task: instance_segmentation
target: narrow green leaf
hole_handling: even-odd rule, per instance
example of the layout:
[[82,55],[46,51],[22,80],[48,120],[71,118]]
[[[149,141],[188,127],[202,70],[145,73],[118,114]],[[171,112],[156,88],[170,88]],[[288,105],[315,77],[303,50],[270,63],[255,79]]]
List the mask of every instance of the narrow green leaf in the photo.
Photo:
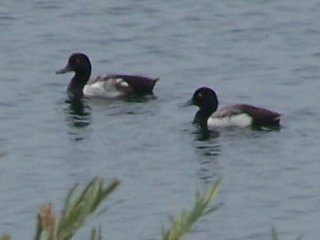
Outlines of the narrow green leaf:
[[11,238],[9,234],[4,234],[0,236],[0,240],[10,240]]
[[[59,221],[57,235],[58,239],[66,240],[72,238],[78,229],[83,226],[88,216],[92,214],[98,207],[102,202],[121,182],[117,180],[113,180],[109,185],[105,187],[102,179],[95,178],[91,181],[78,193],[75,192],[75,187],[71,189],[67,197],[63,211],[63,217]],[[96,238],[99,235],[95,235]]]
[[220,181],[220,179],[212,184],[206,194],[202,195],[196,190],[194,204],[193,208],[189,211],[182,209],[180,213],[175,218],[171,218],[171,224],[168,230],[166,231],[163,230],[163,234],[162,235],[164,240],[179,240],[190,231],[194,223],[201,217],[217,209],[222,205],[216,205],[218,206],[208,209],[207,209],[210,203],[216,195]]
[[90,240],[95,240],[96,238],[96,230],[94,227],[91,231]]
[[41,217],[39,213],[37,214],[37,218],[36,233],[34,239],[36,240],[40,240],[41,234],[43,230],[41,221]]
[[278,235],[275,228],[272,228],[272,240],[279,240]]
[[69,212],[71,208],[72,200],[73,200],[72,198],[78,186],[78,184],[75,184],[69,191],[65,200],[64,206],[59,219],[57,223],[57,228],[56,233],[58,237],[62,235],[62,233],[64,230],[66,226],[65,224],[67,221],[66,219],[69,214]]
[[206,215],[214,211],[215,211],[220,208],[223,204],[224,203],[218,203],[216,206],[209,209],[202,214],[205,215]]
[[302,240],[302,236],[303,237],[301,234],[300,236],[298,236],[296,240]]

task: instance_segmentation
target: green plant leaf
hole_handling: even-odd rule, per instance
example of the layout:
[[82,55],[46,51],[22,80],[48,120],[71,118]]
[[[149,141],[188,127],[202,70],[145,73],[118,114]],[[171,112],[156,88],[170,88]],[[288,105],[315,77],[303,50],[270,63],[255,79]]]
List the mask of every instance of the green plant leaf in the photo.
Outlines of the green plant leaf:
[[206,194],[202,195],[196,190],[194,205],[191,211],[189,211],[182,209],[180,213],[174,218],[170,218],[171,225],[167,231],[162,230],[162,234],[163,240],[181,240],[191,229],[194,223],[201,217],[214,211],[219,208],[222,204],[219,204],[213,208],[207,209],[209,205],[216,195],[218,191],[219,185],[221,180],[219,179],[210,186]]

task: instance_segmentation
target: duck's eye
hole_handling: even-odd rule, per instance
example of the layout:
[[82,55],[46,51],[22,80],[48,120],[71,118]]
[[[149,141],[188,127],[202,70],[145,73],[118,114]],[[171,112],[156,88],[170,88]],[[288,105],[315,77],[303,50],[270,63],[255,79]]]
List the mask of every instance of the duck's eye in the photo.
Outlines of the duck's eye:
[[82,61],[78,58],[76,58],[75,61],[76,64],[78,64]]
[[203,97],[202,93],[198,93],[198,97],[201,98]]

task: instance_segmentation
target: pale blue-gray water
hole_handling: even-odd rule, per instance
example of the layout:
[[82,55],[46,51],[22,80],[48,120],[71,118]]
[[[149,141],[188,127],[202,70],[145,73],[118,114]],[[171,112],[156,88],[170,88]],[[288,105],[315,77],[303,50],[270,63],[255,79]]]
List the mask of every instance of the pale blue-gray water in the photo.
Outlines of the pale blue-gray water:
[[[77,235],[77,239],[88,239],[89,227],[101,225],[105,239],[160,239],[162,225],[167,226],[168,218],[183,208],[191,208],[195,190],[205,191],[215,179],[222,177],[221,188],[214,203],[222,202],[223,206],[197,223],[187,239],[217,239],[221,240],[246,239],[271,239],[271,227],[277,228],[281,239],[293,239],[303,233],[303,239],[319,239],[320,201],[319,121],[320,57],[320,3],[314,0],[304,1],[255,0],[239,1],[182,0],[178,1],[116,1],[52,0],[10,1],[0,2],[0,123],[0,233],[10,232],[14,239],[32,239],[35,229],[37,208],[43,203],[52,202],[55,212],[60,210],[67,191],[76,181],[82,185],[97,175],[108,181],[116,177],[122,181],[120,187],[103,206],[108,208],[107,212],[91,219],[90,223]],[[109,73],[139,74],[161,78],[154,90],[156,97],[132,102],[96,99],[84,101],[84,106],[74,106],[65,102],[67,85],[72,75],[54,75],[55,70],[64,67],[71,52],[86,52],[93,62],[93,76]],[[195,107],[181,109],[180,105],[190,98],[194,90],[202,86],[210,86],[217,91],[221,104],[245,102],[269,108],[284,114],[280,131],[254,131],[250,129],[232,129],[220,130],[210,138],[202,138],[191,122],[196,111]]]

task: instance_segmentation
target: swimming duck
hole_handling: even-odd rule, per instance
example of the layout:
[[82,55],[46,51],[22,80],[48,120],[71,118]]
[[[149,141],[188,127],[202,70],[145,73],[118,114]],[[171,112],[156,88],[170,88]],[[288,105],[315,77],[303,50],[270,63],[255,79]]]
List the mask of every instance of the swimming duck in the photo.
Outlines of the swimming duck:
[[239,104],[229,105],[217,110],[218,106],[218,99],[215,91],[207,87],[201,87],[194,92],[192,99],[188,101],[188,104],[199,106],[200,110],[196,114],[194,119],[194,123],[206,128],[210,129],[218,127],[226,127],[230,126],[247,127],[249,126],[254,127],[258,127],[279,126],[281,114],[267,109],[254,106],[246,104]]
[[63,74],[69,72],[75,72],[74,76],[71,80],[68,86],[68,91],[73,97],[80,98],[84,96],[89,97],[97,97],[116,98],[125,96],[136,95],[141,95],[152,94],[155,85],[158,79],[153,79],[141,76],[129,75],[110,75],[102,77],[99,76],[95,79],[89,81],[92,69],[90,60],[86,54],[80,53],[73,53],[69,58],[66,66],[62,69],[56,72],[56,74]]

